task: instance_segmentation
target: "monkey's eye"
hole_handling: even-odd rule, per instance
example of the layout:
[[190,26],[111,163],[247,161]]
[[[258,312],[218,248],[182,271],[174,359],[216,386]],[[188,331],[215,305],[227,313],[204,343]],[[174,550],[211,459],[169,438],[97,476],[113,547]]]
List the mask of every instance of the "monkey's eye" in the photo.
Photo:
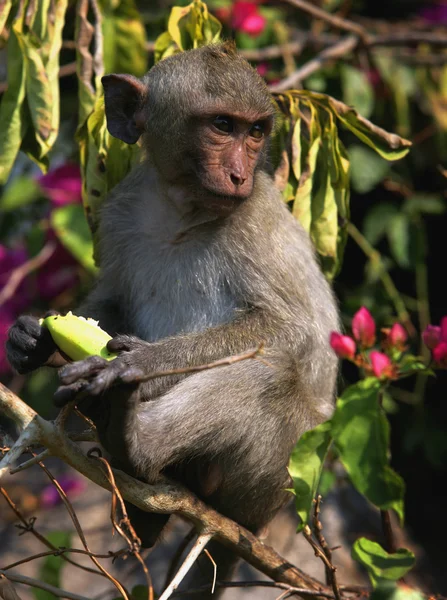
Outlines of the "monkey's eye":
[[215,127],[220,131],[227,133],[229,133],[233,132],[234,126],[233,120],[231,117],[223,116],[218,116],[214,118],[213,123],[214,127]]
[[265,130],[265,124],[262,122],[258,122],[254,123],[249,132],[250,136],[256,139],[260,139],[264,136]]

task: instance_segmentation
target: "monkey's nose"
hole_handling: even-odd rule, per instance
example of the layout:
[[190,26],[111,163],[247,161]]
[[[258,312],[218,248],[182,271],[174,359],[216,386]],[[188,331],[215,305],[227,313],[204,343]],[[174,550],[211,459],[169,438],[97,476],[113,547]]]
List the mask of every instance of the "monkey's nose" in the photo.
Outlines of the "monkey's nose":
[[233,184],[237,186],[242,186],[245,181],[246,181],[246,177],[244,177],[240,174],[231,173],[230,176],[230,178]]

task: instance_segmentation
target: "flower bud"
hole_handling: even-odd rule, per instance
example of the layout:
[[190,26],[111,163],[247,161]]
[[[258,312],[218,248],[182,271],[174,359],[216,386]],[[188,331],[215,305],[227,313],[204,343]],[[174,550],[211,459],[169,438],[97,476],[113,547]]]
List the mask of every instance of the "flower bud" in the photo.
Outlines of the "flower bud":
[[432,353],[433,359],[438,367],[447,368],[447,342],[442,341],[433,349]]
[[447,343],[447,316],[445,316],[441,319],[440,328],[441,329],[440,336],[440,340]]
[[370,354],[370,358],[373,372],[376,377],[389,377],[393,376],[393,365],[391,360],[386,354],[376,351],[372,351]]
[[405,350],[405,342],[407,341],[408,337],[407,333],[404,327],[400,323],[395,323],[391,328],[388,334],[387,339],[388,346],[395,348],[399,350]]
[[369,348],[374,345],[376,337],[376,327],[375,322],[369,310],[365,307],[361,307],[355,314],[352,321],[352,329],[355,340],[357,340],[363,348]]
[[432,350],[438,345],[441,340],[441,327],[432,325],[428,325],[422,334],[422,338],[425,344],[428,348]]
[[337,332],[333,331],[330,335],[330,344],[332,348],[338,357],[353,360],[356,350],[356,346],[355,342],[351,337],[343,335]]

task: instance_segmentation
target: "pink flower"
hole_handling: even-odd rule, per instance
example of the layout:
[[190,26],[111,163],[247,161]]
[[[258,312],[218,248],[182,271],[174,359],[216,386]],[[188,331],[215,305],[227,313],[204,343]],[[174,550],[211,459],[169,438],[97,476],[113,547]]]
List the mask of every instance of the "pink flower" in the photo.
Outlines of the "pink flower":
[[[86,482],[78,477],[67,475],[63,475],[57,479],[58,483],[69,498],[77,496],[85,490],[86,486]],[[46,508],[51,508],[62,501],[56,488],[52,483],[43,489],[40,495],[42,505]]]
[[447,24],[447,2],[442,0],[437,3],[430,4],[422,9],[419,13],[423,20],[430,24],[435,25]]
[[441,339],[441,327],[432,325],[428,325],[422,334],[422,338],[425,344],[429,349],[433,350],[439,343]]
[[355,340],[357,340],[363,348],[368,348],[374,345],[376,337],[376,327],[375,322],[369,310],[365,307],[361,307],[355,314],[352,321],[352,329]]
[[442,342],[447,342],[447,316],[444,316],[441,320],[440,327],[441,331],[440,334],[440,338]]
[[13,315],[9,311],[3,307],[0,307],[0,374],[4,374],[10,372],[11,370],[10,366],[6,358],[5,348],[5,344],[7,340],[8,336],[8,331],[11,326],[15,320]]
[[356,347],[355,341],[351,337],[343,335],[337,332],[333,331],[330,335],[330,344],[332,348],[336,354],[339,358],[345,358],[351,360],[355,357]]
[[259,13],[257,2],[242,1],[236,1],[233,7],[231,24],[234,29],[244,32],[254,37],[258,36],[264,30],[267,21],[264,16]]
[[373,351],[369,354],[372,366],[372,370],[375,376],[379,378],[384,377],[392,377],[394,371],[392,362],[390,358],[385,354],[377,351]]
[[438,367],[447,368],[447,342],[442,341],[433,349],[432,353],[433,359]]
[[265,77],[267,75],[269,68],[269,64],[266,62],[260,62],[256,67],[256,69],[258,73],[261,77]]
[[52,203],[55,207],[62,206],[66,204],[81,202],[82,183],[80,169],[78,165],[67,163],[51,171],[46,175],[40,177],[38,181],[46,194],[50,199]]
[[388,334],[387,338],[387,342],[390,347],[393,347],[401,351],[405,349],[405,344],[408,338],[408,335],[404,327],[400,323],[395,323],[392,327]]
[[50,301],[66,291],[74,287],[79,281],[79,264],[73,256],[58,240],[55,233],[50,229],[47,234],[47,240],[54,240],[57,244],[54,252],[37,273],[36,280],[37,289],[41,298],[46,301]]

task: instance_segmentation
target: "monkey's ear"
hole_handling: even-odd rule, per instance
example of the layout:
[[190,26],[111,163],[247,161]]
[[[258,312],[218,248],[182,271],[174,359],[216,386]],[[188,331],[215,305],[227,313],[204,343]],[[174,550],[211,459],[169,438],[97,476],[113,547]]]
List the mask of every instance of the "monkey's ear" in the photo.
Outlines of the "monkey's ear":
[[144,123],[142,112],[146,94],[146,88],[140,80],[130,75],[120,74],[111,74],[104,76],[101,80],[104,88],[105,110],[108,130],[111,135],[129,144],[133,144],[137,142],[144,129]]

